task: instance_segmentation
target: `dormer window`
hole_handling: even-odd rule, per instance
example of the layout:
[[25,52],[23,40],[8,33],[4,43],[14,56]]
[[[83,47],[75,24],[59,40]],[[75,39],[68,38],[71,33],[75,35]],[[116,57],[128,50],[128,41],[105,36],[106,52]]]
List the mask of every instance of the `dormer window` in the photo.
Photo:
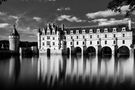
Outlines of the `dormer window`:
[[52,32],[53,36],[55,34],[55,30],[53,30]]
[[105,33],[108,32],[108,28],[105,28],[104,31]]
[[71,29],[70,34],[73,34],[73,30],[72,31]]
[[79,30],[76,30],[76,34],[79,34]]
[[113,27],[113,32],[117,32],[115,27],[114,29]]
[[124,27],[123,26],[122,31],[126,31],[126,28]]
[[93,29],[91,29],[90,28],[89,33],[93,33]]
[[100,29],[97,29],[97,33],[100,33]]
[[82,34],[85,34],[85,30],[82,30]]
[[48,36],[50,33],[50,31],[47,31]]

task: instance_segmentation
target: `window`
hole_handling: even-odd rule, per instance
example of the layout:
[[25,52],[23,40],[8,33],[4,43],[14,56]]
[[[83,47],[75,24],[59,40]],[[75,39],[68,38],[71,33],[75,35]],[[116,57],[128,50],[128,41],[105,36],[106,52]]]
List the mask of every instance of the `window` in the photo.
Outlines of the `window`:
[[47,32],[48,36],[50,33],[50,31],[48,29]]
[[105,44],[107,44],[107,41],[105,41]]
[[99,38],[99,35],[97,35],[97,38]]
[[44,37],[41,39],[44,40]]
[[47,39],[50,39],[50,36],[47,36]]
[[54,29],[52,33],[54,36],[55,32]]
[[86,42],[83,42],[83,46],[85,43]]
[[123,40],[123,44],[125,44],[125,40]]
[[72,42],[70,42],[70,45],[72,45]]
[[79,30],[76,30],[76,33],[79,34]]
[[78,39],[78,35],[76,38]]
[[125,34],[123,34],[123,37],[125,37]]
[[99,41],[97,41],[97,44],[99,44]]
[[89,33],[93,33],[93,30],[91,29],[90,28]]
[[83,40],[85,37],[86,36],[83,36]]
[[78,41],[76,43],[78,46]]
[[47,41],[47,45],[50,45],[50,41]]
[[55,45],[55,42],[53,42],[53,45]]
[[108,29],[106,28],[105,27],[104,32],[108,32]]
[[105,38],[107,38],[107,34],[105,34]]
[[116,37],[115,33],[113,36],[114,37]]
[[53,40],[55,40],[55,37],[53,37]]
[[124,27],[123,26],[122,31],[126,31],[126,28]]
[[113,40],[113,44],[116,44],[115,40],[114,42]]
[[82,30],[82,33],[85,34],[85,30]]
[[90,44],[92,44],[92,41],[90,41]]
[[70,34],[73,34],[73,31],[71,29]]
[[71,38],[72,39],[73,39],[72,35]]
[[100,33],[100,29],[97,29],[97,33]]
[[90,38],[92,38],[92,35],[90,35]]
[[116,32],[116,28],[113,28],[113,32]]

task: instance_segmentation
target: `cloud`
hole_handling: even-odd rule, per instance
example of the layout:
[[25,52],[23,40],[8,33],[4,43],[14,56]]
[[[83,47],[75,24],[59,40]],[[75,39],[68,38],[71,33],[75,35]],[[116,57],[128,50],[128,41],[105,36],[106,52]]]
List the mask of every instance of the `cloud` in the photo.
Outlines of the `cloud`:
[[0,28],[5,28],[10,25],[7,23],[0,23]]
[[72,9],[69,7],[65,7],[67,8],[62,7],[61,8],[57,8],[57,11],[70,11]]
[[115,12],[111,10],[106,10],[104,11],[100,11],[93,13],[87,13],[86,15],[87,17],[92,19],[100,17],[107,17],[119,15],[119,12]]
[[74,16],[68,15],[62,15],[58,17],[57,20],[60,21],[66,20],[70,22],[85,22],[85,20],[82,20]]
[[91,20],[95,23],[98,23],[99,26],[110,25],[114,25],[127,23],[129,19],[130,18],[125,18],[121,20],[117,20],[114,18],[110,18],[112,19],[99,19]]
[[32,18],[38,22],[40,22],[42,19],[39,17],[34,17]]

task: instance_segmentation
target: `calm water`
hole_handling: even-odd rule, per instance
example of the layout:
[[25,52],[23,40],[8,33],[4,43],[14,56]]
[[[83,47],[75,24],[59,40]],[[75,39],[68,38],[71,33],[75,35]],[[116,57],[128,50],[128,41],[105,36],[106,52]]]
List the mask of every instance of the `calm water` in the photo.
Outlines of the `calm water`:
[[102,87],[104,88],[109,87],[113,88],[114,87],[134,87],[135,85],[135,68],[134,57],[133,53],[128,57],[121,57],[117,58],[113,56],[108,57],[104,57],[92,56],[87,57],[79,56],[69,56],[69,57],[57,55],[50,55],[52,56],[48,57],[45,55],[41,55],[38,57],[27,58],[17,57],[13,57],[6,59],[1,59],[0,62],[0,81],[3,88],[47,88],[51,88],[55,87],[59,88],[70,87]]

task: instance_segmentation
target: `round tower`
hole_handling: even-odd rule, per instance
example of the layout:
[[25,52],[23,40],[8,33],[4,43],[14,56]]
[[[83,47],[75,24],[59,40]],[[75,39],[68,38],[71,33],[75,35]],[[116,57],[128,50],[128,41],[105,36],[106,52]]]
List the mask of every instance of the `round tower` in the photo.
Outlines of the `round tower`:
[[13,29],[10,34],[9,37],[9,50],[15,53],[19,53],[19,47],[20,37],[16,29],[16,26],[14,24]]

